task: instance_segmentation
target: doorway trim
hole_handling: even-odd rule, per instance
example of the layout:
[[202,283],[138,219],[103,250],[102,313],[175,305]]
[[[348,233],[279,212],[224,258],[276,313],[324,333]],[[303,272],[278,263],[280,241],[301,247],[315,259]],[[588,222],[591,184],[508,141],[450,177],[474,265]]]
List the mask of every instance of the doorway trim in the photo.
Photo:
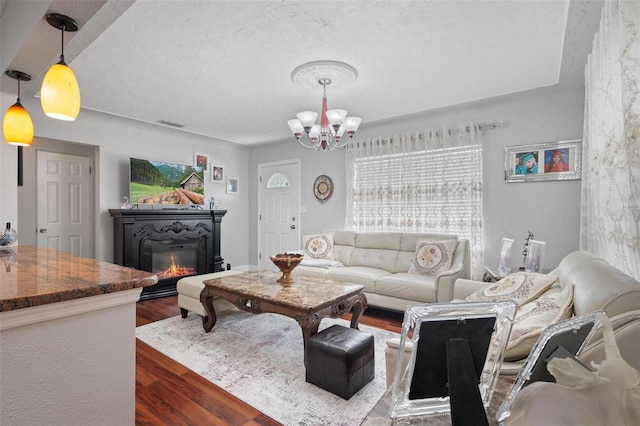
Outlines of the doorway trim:
[[[18,206],[19,224],[25,237],[28,233],[32,245],[37,245],[37,214],[35,207],[37,203],[37,188],[38,176],[36,151],[38,150],[64,154],[77,155],[89,157],[90,163],[92,180],[91,187],[92,191],[90,204],[92,210],[90,214],[92,222],[92,258],[100,259],[99,243],[100,203],[99,179],[100,175],[99,146],[40,137],[35,136],[33,145],[28,149],[24,150],[24,185],[18,188]],[[21,214],[21,209],[31,209],[25,214]]]
[[[295,212],[298,224],[298,230],[301,231],[301,221],[300,214],[301,210],[300,206],[301,202],[301,192],[302,188],[301,179],[301,158],[296,158],[294,159],[283,160],[274,162],[260,163],[258,165],[258,177],[260,180],[263,176],[263,172],[264,168],[285,165],[293,165],[297,168],[298,182],[298,204]],[[260,253],[263,235],[262,234],[262,223],[261,216],[263,207],[262,204],[262,183],[259,179],[258,184],[258,195],[257,224],[257,237],[256,258],[258,265],[258,269],[261,269],[262,263],[265,259],[260,259]]]

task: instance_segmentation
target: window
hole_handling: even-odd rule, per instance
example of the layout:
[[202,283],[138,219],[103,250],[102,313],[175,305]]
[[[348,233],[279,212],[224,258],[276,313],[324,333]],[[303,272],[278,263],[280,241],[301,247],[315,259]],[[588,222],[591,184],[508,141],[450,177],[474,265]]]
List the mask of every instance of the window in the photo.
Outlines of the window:
[[471,266],[472,276],[482,269],[483,238],[482,233],[482,147],[478,126],[470,125],[442,132],[430,131],[424,135],[404,136],[353,143],[347,149],[346,165],[347,171],[347,201],[346,226],[358,231],[389,231],[452,234],[469,239],[472,262]]
[[269,179],[267,183],[267,188],[278,188],[289,187],[290,185],[288,178],[283,174],[278,172],[272,175]]

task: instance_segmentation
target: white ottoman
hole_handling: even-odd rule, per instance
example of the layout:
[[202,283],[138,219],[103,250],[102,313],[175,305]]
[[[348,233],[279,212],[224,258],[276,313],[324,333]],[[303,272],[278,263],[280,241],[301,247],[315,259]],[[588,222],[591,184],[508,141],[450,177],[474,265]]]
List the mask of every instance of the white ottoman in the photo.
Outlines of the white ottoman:
[[[200,301],[200,294],[204,286],[203,281],[210,279],[239,274],[242,271],[228,270],[213,273],[191,276],[183,278],[177,281],[178,303],[181,310],[182,318],[186,318],[189,311],[199,314],[204,318],[208,315]],[[220,298],[213,298],[213,305],[216,312],[221,312],[229,309],[233,307],[232,303]]]

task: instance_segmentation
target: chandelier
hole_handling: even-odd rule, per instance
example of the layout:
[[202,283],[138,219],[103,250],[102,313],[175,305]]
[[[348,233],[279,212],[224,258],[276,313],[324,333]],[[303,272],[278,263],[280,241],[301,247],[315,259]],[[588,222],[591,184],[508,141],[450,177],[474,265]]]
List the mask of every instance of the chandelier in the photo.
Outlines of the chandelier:
[[315,124],[319,113],[312,111],[304,111],[297,114],[297,119],[288,120],[288,124],[297,141],[305,148],[326,151],[344,147],[353,137],[361,122],[361,117],[347,117],[347,111],[338,109],[327,110],[327,86],[336,80],[342,82],[354,82],[357,78],[357,73],[355,69],[347,64],[334,61],[315,61],[298,67],[292,74],[292,80],[297,83],[313,82],[323,86],[323,97],[320,118],[320,124]]

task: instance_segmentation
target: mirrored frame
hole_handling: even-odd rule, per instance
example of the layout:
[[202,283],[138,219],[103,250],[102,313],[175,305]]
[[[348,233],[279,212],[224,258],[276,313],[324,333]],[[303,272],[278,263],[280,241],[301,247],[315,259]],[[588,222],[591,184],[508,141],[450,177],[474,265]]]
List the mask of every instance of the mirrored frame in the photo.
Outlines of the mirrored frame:
[[464,321],[470,319],[493,317],[495,321],[484,363],[478,376],[478,386],[484,409],[488,407],[496,386],[517,307],[513,301],[505,302],[479,302],[414,305],[407,306],[404,317],[402,331],[398,350],[400,354],[410,352],[408,365],[402,369],[402,357],[398,357],[392,389],[391,419],[395,422],[424,418],[436,415],[445,415],[451,413],[450,396],[441,396],[416,399],[410,397],[419,349],[420,329],[425,322],[441,322],[449,320]]
[[[571,140],[527,145],[511,146],[505,148],[504,168],[505,182],[519,182],[565,180],[581,179],[582,163],[582,139]],[[560,153],[561,167],[553,164],[555,153]],[[535,165],[533,169],[529,168],[527,162],[532,156],[535,160]]]
[[511,407],[518,393],[525,386],[536,381],[556,381],[547,379],[550,375],[546,369],[546,362],[554,351],[561,345],[573,356],[578,357],[591,339],[597,329],[601,328],[601,316],[605,315],[605,311],[595,311],[554,324],[545,328],[531,351],[515,381],[501,405],[496,414],[496,420],[502,425],[511,414]]

